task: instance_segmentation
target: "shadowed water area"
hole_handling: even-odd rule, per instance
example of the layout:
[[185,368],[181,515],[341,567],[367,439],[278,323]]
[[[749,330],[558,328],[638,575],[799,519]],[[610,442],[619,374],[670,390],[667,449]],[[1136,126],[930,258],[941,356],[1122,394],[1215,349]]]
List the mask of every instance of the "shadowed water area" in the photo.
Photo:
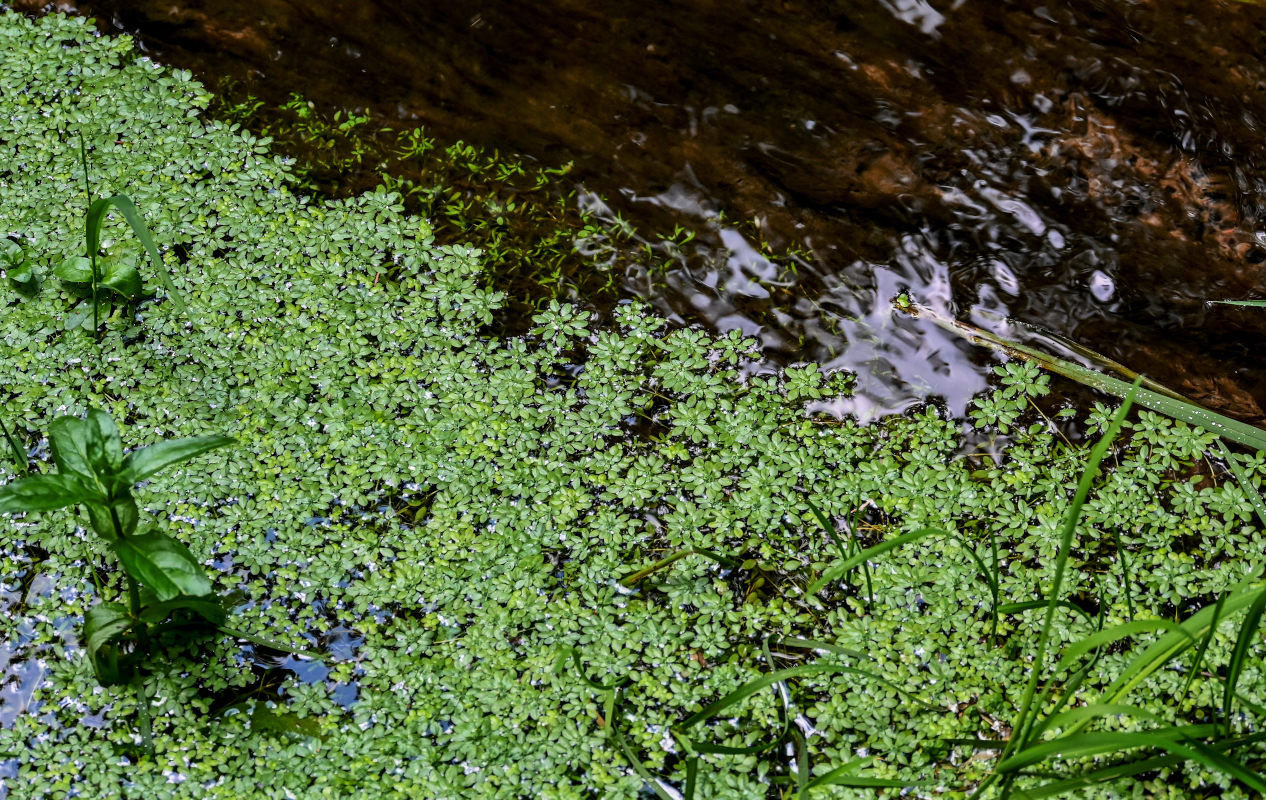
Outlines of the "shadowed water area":
[[[925,322],[893,316],[889,303],[900,292],[960,319],[1018,336],[998,318],[1013,317],[1068,337],[1223,411],[1260,423],[1266,378],[1266,317],[1261,309],[1208,305],[1207,300],[1261,297],[1266,249],[1266,142],[1266,7],[1231,1],[842,0],[838,2],[517,2],[441,3],[422,0],[311,3],[294,0],[37,3],[20,0],[11,5],[28,13],[58,9],[99,16],[102,30],[132,32],[155,60],[192,69],[207,81],[230,75],[242,91],[279,104],[295,91],[331,108],[368,109],[376,124],[424,125],[431,136],[465,141],[555,165],[571,161],[580,204],[629,220],[656,257],[618,260],[624,292],[649,299],[675,321],[759,334],[767,353],[782,361],[811,360],[860,372],[858,398],[836,410],[866,413],[901,410],[928,396],[942,397],[955,414],[984,383],[984,356]],[[655,237],[680,226],[699,234],[682,247],[664,247]],[[577,244],[602,253],[601,240]]]

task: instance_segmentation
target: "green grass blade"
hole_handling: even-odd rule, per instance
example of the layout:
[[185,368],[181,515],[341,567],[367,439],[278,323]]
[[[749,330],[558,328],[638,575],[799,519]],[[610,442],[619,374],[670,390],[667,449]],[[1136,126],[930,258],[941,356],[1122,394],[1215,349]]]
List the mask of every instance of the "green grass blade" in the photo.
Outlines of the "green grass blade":
[[[1162,619],[1147,619],[1145,620],[1133,620],[1093,634],[1067,646],[1061,659],[1056,666],[1055,672],[1062,671],[1083,654],[1093,649],[1097,649],[1113,642],[1141,633],[1158,630],[1174,631],[1184,636],[1192,635],[1177,623]],[[1192,644],[1199,644],[1192,636]]]
[[1201,638],[1192,664],[1179,696],[1178,703],[1179,707],[1186,697],[1195,678],[1199,673],[1209,646],[1216,632],[1222,613],[1223,606],[1227,596],[1226,591],[1219,594],[1207,632]]
[[1251,648],[1256,640],[1262,614],[1266,606],[1266,592],[1261,592],[1253,600],[1240,627],[1233,652],[1227,666],[1222,707],[1223,733],[1229,733],[1231,716],[1236,695],[1236,688]]
[[1045,615],[1029,677],[1015,721],[1012,726],[1013,734],[1003,758],[1014,748],[1027,746],[1029,733],[1040,710],[1032,705],[1044,668],[1044,663],[1050,640],[1055,614],[1076,527],[1093,481],[1110,445],[1120,430],[1131,405],[1133,394],[1131,389],[1122,405],[1113,416],[1104,434],[1092,448],[1087,464],[1080,477],[1072,503],[1067,512],[1062,526],[1060,547],[1058,551]]
[[945,531],[933,528],[927,528],[907,533],[873,546],[831,566],[805,590],[809,594],[816,594],[828,583],[834,581],[858,565],[903,545],[931,535],[950,535]]
[[188,309],[175,287],[158,251],[151,235],[130,198],[122,193],[109,198],[99,199],[92,203],[86,216],[87,239],[90,258],[94,258],[94,306],[96,302],[95,292],[96,276],[95,256],[99,246],[101,228],[104,216],[110,205],[115,206],[124,217],[148,254],[156,274],[164,284],[175,307],[183,313]]
[[[1017,792],[1018,796],[1036,799],[1057,796],[1094,785],[1098,785],[1147,772],[1152,772],[1178,765],[1185,761],[1184,757],[1166,754],[1114,764],[1073,777],[1026,789],[1022,792]],[[1229,740],[1222,740],[1206,748],[1212,751],[1230,750],[1266,739],[1266,732]]]
[[1266,777],[1248,767],[1240,762],[1226,756],[1217,750],[1200,743],[1192,743],[1192,748],[1199,754],[1196,760],[1210,768],[1224,773],[1238,780],[1256,791],[1259,796],[1266,796]]
[[[1262,300],[1213,300],[1208,302],[1212,304],[1218,304],[1249,307],[1266,307],[1266,301]],[[1254,0],[1240,0],[1243,2],[1250,2]]]
[[632,588],[649,576],[671,565],[681,559],[691,555],[700,555],[726,567],[734,568],[737,562],[733,559],[727,557],[710,550],[699,548],[689,548],[674,553],[650,565],[631,574],[619,582],[627,588]]
[[[999,606],[999,613],[1008,615],[1038,608],[1045,608],[1050,601],[1044,599],[1003,604]],[[1080,615],[1093,625],[1095,621],[1095,616],[1070,601],[1060,600],[1056,605]]]
[[1052,730],[1059,730],[1074,725],[1081,726],[1085,721],[1108,716],[1126,716],[1161,723],[1161,718],[1154,714],[1141,708],[1124,704],[1096,704],[1080,707],[1049,716],[1043,723],[1043,731]]
[[763,675],[737,688],[675,726],[676,730],[684,730],[711,718],[762,690],[776,683],[803,676],[838,673],[859,675],[877,681],[930,710],[936,710],[935,707],[916,697],[887,680],[871,672],[841,665],[818,663],[787,668]]
[[320,660],[323,655],[314,651],[296,647],[268,638],[259,636],[226,626],[219,626],[218,630],[226,635],[248,641],[254,644],[281,652]]
[[1231,592],[1222,604],[1208,606],[1180,623],[1183,633],[1172,632],[1165,635],[1127,665],[1113,682],[1101,695],[1103,702],[1118,703],[1156,671],[1204,637],[1216,623],[1226,616],[1254,603],[1259,597],[1266,595],[1266,583],[1254,583]]
[[1217,443],[1224,458],[1242,490],[1251,503],[1260,522],[1266,527],[1266,506],[1259,492],[1253,485],[1248,475],[1223,441],[1218,439]]
[[[617,744],[636,773],[660,800],[689,800],[693,799],[693,782],[688,781],[687,791],[680,797],[673,793],[669,793],[663,781],[651,773],[647,769],[636,756],[616,727],[612,725],[611,729]],[[697,756],[688,758],[688,771],[690,767],[689,761],[697,761]]]
[[843,544],[839,538],[833,524],[819,508],[811,500],[806,500],[807,505],[819,524],[823,529],[834,544],[842,559],[847,558],[847,553]]
[[1147,747],[1157,747],[1186,758],[1199,760],[1197,751],[1185,744],[1189,740],[1216,733],[1216,725],[1204,725],[1179,728],[1158,729],[1141,732],[1094,732],[1061,737],[1032,745],[1006,758],[996,768],[1001,773],[1016,772],[1030,766],[1050,760],[1080,758]]
[[867,658],[867,654],[818,640],[805,639],[797,637],[786,637],[777,641],[778,645],[786,647],[818,650],[860,660]]
[[[1123,398],[1131,392],[1131,384],[1019,343],[1007,341],[987,331],[946,317],[923,307],[917,307],[917,316],[928,318],[940,327],[964,338],[1008,355],[1030,361],[1044,368],[1101,391]],[[1266,431],[1212,411],[1173,394],[1165,394],[1154,389],[1140,387],[1135,390],[1134,401],[1140,405],[1258,450],[1266,450]]]

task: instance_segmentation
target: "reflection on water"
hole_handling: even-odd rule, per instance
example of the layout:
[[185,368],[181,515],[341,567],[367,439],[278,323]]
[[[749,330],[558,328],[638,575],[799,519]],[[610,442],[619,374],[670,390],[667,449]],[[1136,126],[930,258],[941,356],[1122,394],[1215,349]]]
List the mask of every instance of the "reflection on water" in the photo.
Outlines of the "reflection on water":
[[[810,359],[861,371],[861,410],[898,411],[928,395],[941,396],[955,413],[982,383],[979,353],[918,322],[893,320],[887,306],[898,291],[963,320],[1009,315],[1069,337],[1226,411],[1260,422],[1266,377],[1266,317],[1254,310],[1207,305],[1209,299],[1258,297],[1266,254],[1266,143],[1266,7],[1226,0],[1008,0],[798,0],[678,3],[667,0],[486,0],[473,4],[412,0],[311,3],[301,0],[84,0],[73,7],[102,16],[104,29],[133,31],[154,57],[214,76],[231,75],[266,101],[281,102],[294,90],[331,107],[369,109],[376,120],[526,155],[549,165],[572,161],[582,201],[630,223],[636,235],[619,244],[591,235],[576,244],[621,276],[626,293],[647,297],[672,319],[752,332],[779,361]],[[53,7],[49,2],[18,0],[28,12]]]

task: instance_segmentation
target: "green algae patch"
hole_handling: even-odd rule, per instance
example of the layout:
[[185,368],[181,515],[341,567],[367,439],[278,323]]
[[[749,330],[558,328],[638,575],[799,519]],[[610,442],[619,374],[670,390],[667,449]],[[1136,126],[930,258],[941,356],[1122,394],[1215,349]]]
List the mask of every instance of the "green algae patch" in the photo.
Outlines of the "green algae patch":
[[[652,794],[739,798],[861,796],[903,785],[915,796],[962,796],[992,773],[997,758],[962,743],[1004,739],[1025,693],[1069,502],[1088,459],[1030,404],[1047,379],[1022,363],[1000,370],[998,390],[976,403],[971,431],[931,410],[868,427],[813,412],[849,390],[849,376],[753,367],[755,342],[667,326],[635,305],[621,306],[608,328],[566,303],[543,307],[523,337],[489,333],[503,296],[485,287],[481,252],[435,241],[428,224],[403,212],[400,196],[384,190],[337,201],[310,201],[264,141],[200,115],[210,96],[188,76],[136,59],[127,40],[95,37],[81,21],[0,14],[0,236],[9,247],[0,343],[6,435],[39,475],[52,471],[45,431],[54,418],[100,408],[127,428],[131,446],[217,433],[237,440],[136,487],[140,524],[155,522],[207,568],[216,592],[234,597],[235,627],[321,652],[319,663],[225,640],[188,647],[145,676],[143,695],[99,688],[79,629],[87,610],[125,590],[125,579],[70,510],[1,518],[4,693],[0,725],[0,776],[10,797],[640,797]],[[1245,492],[1206,456],[1214,437],[1181,423],[1140,412],[1095,479],[1076,530],[1049,629],[1052,652],[1131,619],[1184,619],[1260,571],[1262,535]],[[80,135],[96,195],[128,194],[149,227],[186,310],[161,293],[111,311],[98,340],[61,322],[79,298],[48,275],[83,246]],[[1194,679],[1180,662],[1151,672],[1136,692],[1151,717],[1116,716],[1098,722],[1119,734],[1216,718],[1227,661],[1238,651],[1235,734],[1251,735],[1265,701],[1260,646],[1214,621]],[[1081,796],[1252,796],[1226,775],[1178,758]],[[1070,705],[1099,702],[1149,638],[1102,647]],[[857,553],[932,526],[952,536],[908,538],[861,570],[827,572]],[[131,242],[124,219],[105,218],[102,257]],[[154,753],[141,753],[136,697],[148,697]],[[1090,752],[1055,764],[1065,779],[1098,764]],[[1259,487],[1266,461],[1258,455],[1236,466]],[[0,480],[16,480],[21,459],[3,458]],[[1086,427],[1106,428],[1111,410],[1094,408]],[[1251,741],[1235,756],[1256,765],[1263,751]],[[1051,779],[1021,775],[1017,788]]]

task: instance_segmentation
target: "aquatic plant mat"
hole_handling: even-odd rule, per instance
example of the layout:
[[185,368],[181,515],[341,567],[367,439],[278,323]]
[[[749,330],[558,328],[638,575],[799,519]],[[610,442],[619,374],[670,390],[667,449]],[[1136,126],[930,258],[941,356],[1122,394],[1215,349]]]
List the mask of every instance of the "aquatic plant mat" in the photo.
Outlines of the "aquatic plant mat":
[[[1242,484],[1259,491],[1266,459],[1217,449],[1213,435],[1145,410],[1124,418],[1106,406],[1076,411],[1097,450],[1066,444],[1032,402],[1048,381],[1033,365],[1011,360],[963,427],[930,410],[866,427],[814,413],[816,401],[846,393],[850,379],[809,368],[740,370],[755,344],[665,325],[632,305],[605,331],[570,306],[551,305],[523,338],[499,338],[486,326],[501,298],[480,287],[481,254],[435,243],[385,190],[341,202],[308,202],[265,142],[198,116],[210,98],[190,77],[137,59],[126,39],[95,38],[81,21],[0,14],[0,237],[5,237],[1,480],[54,472],[46,432],[54,418],[99,408],[119,422],[128,449],[184,437],[229,436],[236,440],[136,486],[140,518],[185,545],[232,604],[231,627],[245,636],[181,644],[140,674],[138,691],[99,687],[79,632],[86,611],[126,590],[124,576],[72,509],[2,517],[0,775],[7,797],[726,798],[921,796],[1078,792],[1079,797],[1257,797],[1263,758],[1262,528]],[[184,308],[159,284],[99,315],[99,340],[67,314],[81,299],[53,270],[71,257],[97,255],[103,263],[147,263],[127,220],[107,210],[98,254],[83,253],[84,213],[93,198],[128,194],[151,233]],[[283,653],[246,637],[296,644],[320,658]],[[83,135],[91,196],[85,192],[78,140]]]

